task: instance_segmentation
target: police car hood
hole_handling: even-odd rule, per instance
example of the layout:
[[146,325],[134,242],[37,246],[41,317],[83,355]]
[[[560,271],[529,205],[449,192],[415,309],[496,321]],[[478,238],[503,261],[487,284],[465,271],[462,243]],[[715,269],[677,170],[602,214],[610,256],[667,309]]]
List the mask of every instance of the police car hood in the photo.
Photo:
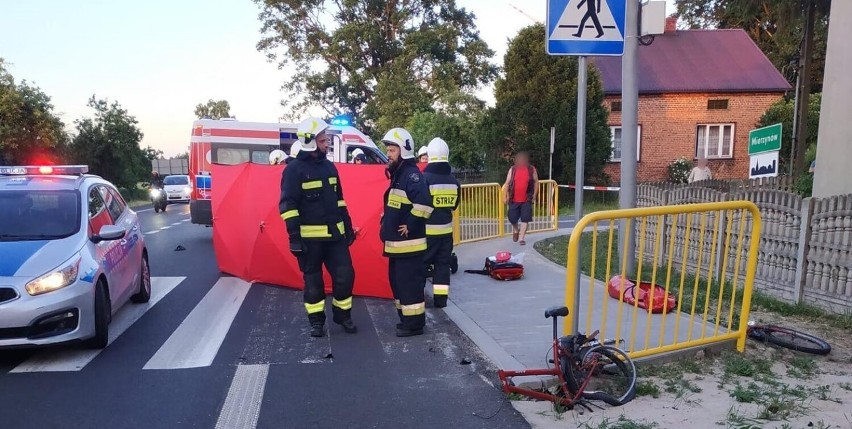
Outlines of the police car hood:
[[77,235],[64,239],[44,241],[0,241],[0,277],[27,277],[36,278],[57,268],[79,251],[82,246]]

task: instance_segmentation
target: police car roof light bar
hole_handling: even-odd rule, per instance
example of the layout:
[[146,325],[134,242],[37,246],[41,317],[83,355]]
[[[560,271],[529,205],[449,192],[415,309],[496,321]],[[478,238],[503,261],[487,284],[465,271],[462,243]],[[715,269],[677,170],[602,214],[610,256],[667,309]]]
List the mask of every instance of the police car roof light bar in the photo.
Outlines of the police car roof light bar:
[[0,175],[12,176],[13,175],[83,175],[88,173],[88,165],[58,165],[56,166],[0,166]]

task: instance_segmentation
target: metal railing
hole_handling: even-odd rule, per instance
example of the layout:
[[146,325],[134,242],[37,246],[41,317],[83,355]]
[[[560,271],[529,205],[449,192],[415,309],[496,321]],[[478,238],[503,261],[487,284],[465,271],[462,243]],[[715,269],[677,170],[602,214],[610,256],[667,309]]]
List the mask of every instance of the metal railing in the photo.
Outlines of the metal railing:
[[[583,217],[573,230],[568,243],[566,282],[566,304],[574,317],[567,318],[564,328],[565,334],[600,329],[600,338],[615,339],[634,358],[668,352],[736,339],[738,351],[744,350],[761,230],[761,217],[756,205],[748,201],[726,202],[653,207],[595,212]],[[628,264],[626,247],[635,233],[636,260]],[[618,257],[618,228],[625,228],[623,259]],[[576,273],[581,267],[588,277],[577,281]],[[591,250],[584,259],[580,258],[581,245]],[[629,286],[642,280],[639,292]],[[636,276],[628,277],[628,265],[636,267],[629,274]],[[733,276],[727,277],[728,268],[733,266]],[[662,312],[645,311],[646,306]]]
[[[470,184],[462,185],[459,207],[454,214],[454,243],[458,244],[500,237],[511,232],[511,228],[506,217],[506,205],[503,199],[503,190],[499,183],[486,183],[484,184]],[[540,180],[539,189],[536,195],[533,207],[533,218],[528,227],[528,232],[540,232],[558,229],[558,187],[556,182],[552,180]]]

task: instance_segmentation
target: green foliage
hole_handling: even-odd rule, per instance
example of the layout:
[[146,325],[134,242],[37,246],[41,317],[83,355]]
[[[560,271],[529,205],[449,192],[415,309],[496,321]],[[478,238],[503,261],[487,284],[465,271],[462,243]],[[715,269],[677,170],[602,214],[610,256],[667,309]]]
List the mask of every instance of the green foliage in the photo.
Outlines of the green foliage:
[[426,146],[434,137],[439,137],[446,141],[450,149],[450,162],[453,167],[464,169],[480,169],[483,165],[483,159],[482,155],[484,148],[477,139],[477,130],[483,118],[484,112],[484,107],[480,100],[465,94],[457,93],[449,101],[445,107],[435,111],[430,110],[417,112],[409,119],[406,125],[418,146]]
[[474,22],[474,15],[451,0],[419,0],[400,2],[365,0],[255,0],[261,7],[260,19],[263,37],[256,47],[282,66],[295,66],[296,73],[283,87],[291,94],[284,104],[291,108],[291,120],[311,105],[322,106],[330,114],[341,112],[353,114],[357,125],[369,134],[376,128],[381,131],[407,123],[414,113],[432,108],[433,104],[458,91],[468,94],[495,78],[497,70],[489,61],[493,53],[479,35]]
[[206,118],[214,119],[229,118],[231,117],[230,110],[230,106],[228,100],[217,100],[209,99],[207,103],[204,104],[200,103],[196,106],[194,113],[198,119]]
[[[553,158],[553,178],[564,183],[573,183],[575,166],[578,60],[574,57],[547,56],[545,49],[545,30],[542,23],[523,28],[510,42],[504,61],[504,76],[497,80],[495,90],[496,106],[488,112],[483,122],[479,140],[489,149],[486,155],[490,169],[505,172],[512,154],[521,150],[529,151],[533,163],[544,177],[549,162],[550,128],[556,126],[556,140]],[[598,71],[590,66],[588,78],[585,170],[587,179],[590,183],[607,181],[603,168],[611,155],[610,129],[607,124],[608,112],[603,105],[603,91]]]
[[[757,123],[756,127],[763,127],[779,123],[782,123],[782,147],[779,155],[780,171],[787,172],[789,168],[791,147],[792,143],[793,122],[795,102],[791,99],[789,100],[781,99],[768,108]],[[815,146],[817,142],[819,123],[821,100],[821,94],[812,94],[809,99],[808,115],[807,120],[808,126],[807,141],[808,149],[812,154],[814,158],[808,158],[807,165],[815,158]]]
[[684,157],[681,157],[668,164],[667,168],[668,178],[669,182],[677,184],[683,184],[688,182],[688,179],[692,169],[693,169],[693,165],[691,161]]
[[16,83],[12,75],[6,70],[4,60],[0,57],[0,164],[32,164],[45,162],[60,163],[68,140],[63,123],[54,112],[50,97],[39,88],[25,81]]
[[[806,0],[675,0],[678,15],[689,28],[740,28],[745,30],[772,62],[787,78],[792,85],[795,81],[794,63],[797,57],[805,23]],[[825,59],[830,0],[814,0],[817,10],[814,29],[814,43],[812,67],[810,76],[815,92],[821,91]]]
[[152,161],[158,159],[163,156],[163,151],[150,147],[152,146],[147,146],[143,151],[144,154],[146,158],[150,161]]
[[138,182],[146,180],[150,171],[150,161],[139,145],[143,135],[137,125],[138,121],[116,102],[110,103],[106,100],[91,96],[88,106],[95,110],[95,118],[86,118],[76,121],[76,135],[71,144],[71,151],[76,162],[88,164],[91,172],[100,175],[120,188],[134,188]]

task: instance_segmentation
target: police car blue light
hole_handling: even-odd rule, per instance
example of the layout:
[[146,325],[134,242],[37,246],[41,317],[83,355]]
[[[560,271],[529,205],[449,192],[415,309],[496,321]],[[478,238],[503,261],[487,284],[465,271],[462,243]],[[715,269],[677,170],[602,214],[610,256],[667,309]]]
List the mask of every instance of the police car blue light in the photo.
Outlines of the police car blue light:
[[22,166],[0,167],[0,348],[36,346],[81,341],[92,348],[104,348],[108,343],[108,329],[112,314],[128,301],[143,303],[150,299],[150,276],[144,239],[137,215],[126,204],[114,186],[100,177],[87,174],[88,167],[79,166]]

